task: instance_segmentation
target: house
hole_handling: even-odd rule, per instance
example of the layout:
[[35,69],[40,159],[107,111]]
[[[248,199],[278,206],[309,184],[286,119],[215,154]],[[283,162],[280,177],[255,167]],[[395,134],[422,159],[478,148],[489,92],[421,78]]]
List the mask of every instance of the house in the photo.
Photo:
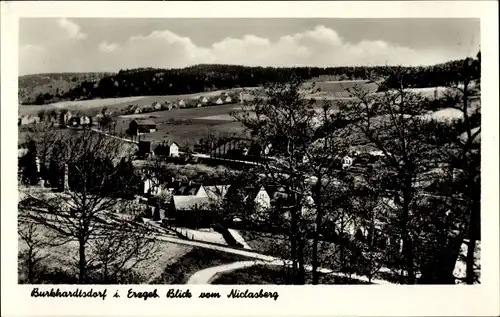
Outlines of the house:
[[353,158],[349,156],[348,157],[347,155],[342,158],[342,168],[345,169],[350,167],[351,165],[352,167],[353,162]]
[[90,117],[86,116],[81,116],[80,119],[80,125],[85,126],[89,126],[91,124],[91,120]]
[[95,120],[97,124],[99,124],[103,118],[103,115],[100,113],[95,116],[96,120]]
[[155,155],[164,156],[175,157],[179,157],[179,146],[178,144],[174,142],[170,143],[167,141],[163,141],[162,143],[158,144],[154,150],[155,154]]
[[72,117],[72,119],[71,117],[69,121],[68,119],[67,125],[70,126],[74,126],[72,127],[79,126],[80,126],[80,117]]
[[162,108],[161,104],[158,102],[154,102],[151,107],[155,110],[161,110]]
[[143,106],[139,106],[140,110],[140,113],[145,113],[153,111],[155,109],[152,106],[148,105],[141,105]]
[[179,157],[179,145],[177,143],[173,142],[169,145],[169,156],[172,157]]
[[268,155],[270,154],[272,148],[272,144],[270,143],[264,147],[263,151],[263,155],[267,156]]
[[204,197],[208,197],[204,187],[202,184],[197,184],[190,182],[188,183],[179,185],[178,188],[173,191],[174,196],[187,196]]
[[37,116],[26,115],[26,116],[21,117],[19,121],[18,120],[18,125],[25,125],[32,124],[36,124],[40,122],[40,118]]
[[178,100],[178,104],[179,108],[183,108],[186,107],[186,104],[184,100],[180,100],[179,102]]
[[71,112],[69,111],[68,111],[64,113],[61,113],[59,117],[60,125],[62,126],[66,126],[71,118],[72,116]]
[[231,103],[232,101],[231,97],[229,96],[227,96],[224,101],[226,103]]
[[225,198],[231,201],[236,202],[240,205],[242,203],[246,205],[253,205],[256,211],[261,211],[271,207],[271,198],[264,186],[259,186],[241,187],[237,185],[232,185],[226,190]]
[[156,123],[152,120],[148,119],[135,119],[137,120],[132,120],[129,125],[129,131],[131,135],[139,135],[139,134],[155,132],[157,129]]
[[260,210],[264,210],[270,208],[271,204],[270,206],[271,199],[265,188],[262,185],[260,188],[256,187],[249,191],[249,193],[246,199],[249,200],[251,199],[255,204],[257,209]]
[[196,107],[199,108],[203,106],[202,103],[197,103]]
[[215,104],[220,105],[224,104],[223,103],[223,102],[221,98],[218,98],[215,103]]
[[151,154],[152,153],[151,146],[151,142],[149,141],[139,141],[138,148],[138,155],[141,156],[146,156]]
[[147,195],[156,196],[161,194],[162,190],[161,186],[159,184],[158,180],[154,178],[146,178],[144,179],[143,180],[143,194]]
[[172,103],[168,101],[165,101],[162,107],[162,109],[169,110],[171,110],[173,107]]
[[203,104],[209,103],[207,102],[209,101],[208,98],[205,96],[201,96],[197,99]]
[[91,122],[90,118],[86,116],[74,116],[70,118],[67,124],[68,124],[68,126],[76,127],[81,126],[89,126]]

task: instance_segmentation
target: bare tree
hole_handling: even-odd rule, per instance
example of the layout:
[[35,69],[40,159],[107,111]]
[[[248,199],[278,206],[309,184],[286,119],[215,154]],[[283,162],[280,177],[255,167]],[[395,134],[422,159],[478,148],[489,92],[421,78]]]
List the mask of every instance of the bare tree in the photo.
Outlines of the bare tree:
[[144,225],[125,221],[117,221],[115,230],[110,234],[104,231],[102,238],[93,240],[90,244],[90,249],[93,256],[89,261],[91,266],[97,268],[98,281],[105,284],[114,283],[135,283],[139,282],[133,277],[133,269],[145,261],[153,260],[157,257],[158,243],[151,235],[151,229]]
[[292,270],[296,283],[305,283],[305,266],[308,261],[312,264],[313,283],[317,284],[319,280],[318,269],[322,258],[319,253],[323,253],[321,245],[330,245],[322,242],[323,223],[328,219],[338,218],[332,214],[341,211],[340,205],[331,202],[342,200],[346,192],[342,190],[342,180],[347,175],[339,169],[339,159],[347,153],[351,141],[349,129],[344,123],[343,119],[338,117],[335,109],[328,103],[317,105],[306,97],[302,81],[293,79],[286,83],[271,83],[265,89],[265,97],[257,96],[251,101],[246,103],[245,112],[234,114],[248,129],[252,138],[263,147],[272,144],[273,150],[273,157],[264,160],[254,171],[264,177],[263,184],[276,186],[282,189],[283,198],[272,207],[273,211],[266,210],[263,217],[262,226],[274,222],[283,229],[288,231],[292,264]]
[[397,224],[396,228],[403,245],[401,250],[402,262],[401,278],[407,274],[407,282],[413,284],[416,280],[416,268],[414,262],[414,243],[410,223],[416,207],[417,191],[415,181],[419,175],[438,165],[437,156],[438,145],[429,141],[427,133],[431,136],[434,129],[433,123],[423,118],[427,101],[423,96],[409,92],[405,84],[406,75],[405,70],[401,69],[393,74],[392,78],[398,78],[400,85],[399,89],[389,90],[374,94],[355,89],[351,92],[355,99],[341,106],[341,112],[354,129],[366,143],[374,146],[383,153],[382,163],[378,171],[382,177],[378,179],[376,184],[372,184],[379,188],[380,192],[391,198],[399,206],[395,211]]
[[121,188],[115,188],[116,181],[115,176],[118,171],[118,164],[117,160],[130,154],[129,150],[120,141],[92,131],[84,130],[66,139],[43,140],[48,146],[51,159],[56,159],[67,166],[64,184],[65,192],[52,193],[33,191],[27,191],[22,193],[37,203],[28,205],[20,200],[19,209],[23,211],[24,217],[44,226],[56,233],[59,239],[78,242],[78,258],[79,283],[86,283],[88,270],[88,251],[90,242],[96,239],[100,239],[116,234],[117,227],[115,223],[108,221],[113,209],[121,209],[123,200],[118,195],[114,195],[116,190],[122,190],[129,186],[133,186],[137,184],[127,184],[122,179],[119,183]]
[[27,272],[27,279],[30,284],[36,283],[36,275],[39,263],[50,255],[49,253],[42,253],[41,250],[46,246],[45,239],[41,235],[38,229],[36,224],[32,222],[20,222],[18,225],[18,232],[19,236],[26,245],[26,249],[19,255],[24,261],[26,266]]

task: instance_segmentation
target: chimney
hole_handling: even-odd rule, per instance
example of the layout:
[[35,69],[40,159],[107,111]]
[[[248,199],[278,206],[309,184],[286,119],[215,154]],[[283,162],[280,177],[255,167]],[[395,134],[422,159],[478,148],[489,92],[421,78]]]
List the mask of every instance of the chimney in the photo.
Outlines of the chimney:
[[64,179],[63,190],[66,191],[69,189],[69,185],[68,178],[69,180],[68,173],[68,164],[65,164],[64,167]]

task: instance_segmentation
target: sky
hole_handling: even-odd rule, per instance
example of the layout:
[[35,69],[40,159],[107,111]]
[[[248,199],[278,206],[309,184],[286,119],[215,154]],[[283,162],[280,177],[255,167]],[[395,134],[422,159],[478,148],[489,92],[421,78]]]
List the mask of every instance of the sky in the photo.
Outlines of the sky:
[[479,19],[424,18],[420,19],[347,19],[335,18],[327,19],[283,18],[266,19],[261,18],[234,19],[142,18],[21,18],[19,24],[19,74],[62,72],[116,72],[120,70],[140,67],[179,68],[199,64],[233,64],[253,66],[317,66],[321,67],[367,65],[429,65],[476,55],[479,49],[480,39]]

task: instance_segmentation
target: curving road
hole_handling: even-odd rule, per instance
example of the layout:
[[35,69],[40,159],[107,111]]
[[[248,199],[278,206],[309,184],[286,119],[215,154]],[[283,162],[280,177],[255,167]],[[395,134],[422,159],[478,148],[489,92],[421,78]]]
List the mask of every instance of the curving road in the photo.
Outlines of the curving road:
[[[241,261],[209,268],[201,270],[193,274],[189,279],[186,284],[210,284],[218,275],[235,270],[250,267],[256,265],[291,265],[291,261],[286,261],[277,259],[273,261]],[[334,272],[332,269],[320,268],[317,270],[322,273],[340,277],[347,277],[369,283],[383,285],[383,284],[387,285],[394,284],[387,281],[378,279],[372,279],[370,280],[366,277],[353,274],[351,275],[347,275],[343,273]],[[305,269],[308,271],[312,271],[312,266],[306,264]],[[382,267],[381,272],[388,270]]]

